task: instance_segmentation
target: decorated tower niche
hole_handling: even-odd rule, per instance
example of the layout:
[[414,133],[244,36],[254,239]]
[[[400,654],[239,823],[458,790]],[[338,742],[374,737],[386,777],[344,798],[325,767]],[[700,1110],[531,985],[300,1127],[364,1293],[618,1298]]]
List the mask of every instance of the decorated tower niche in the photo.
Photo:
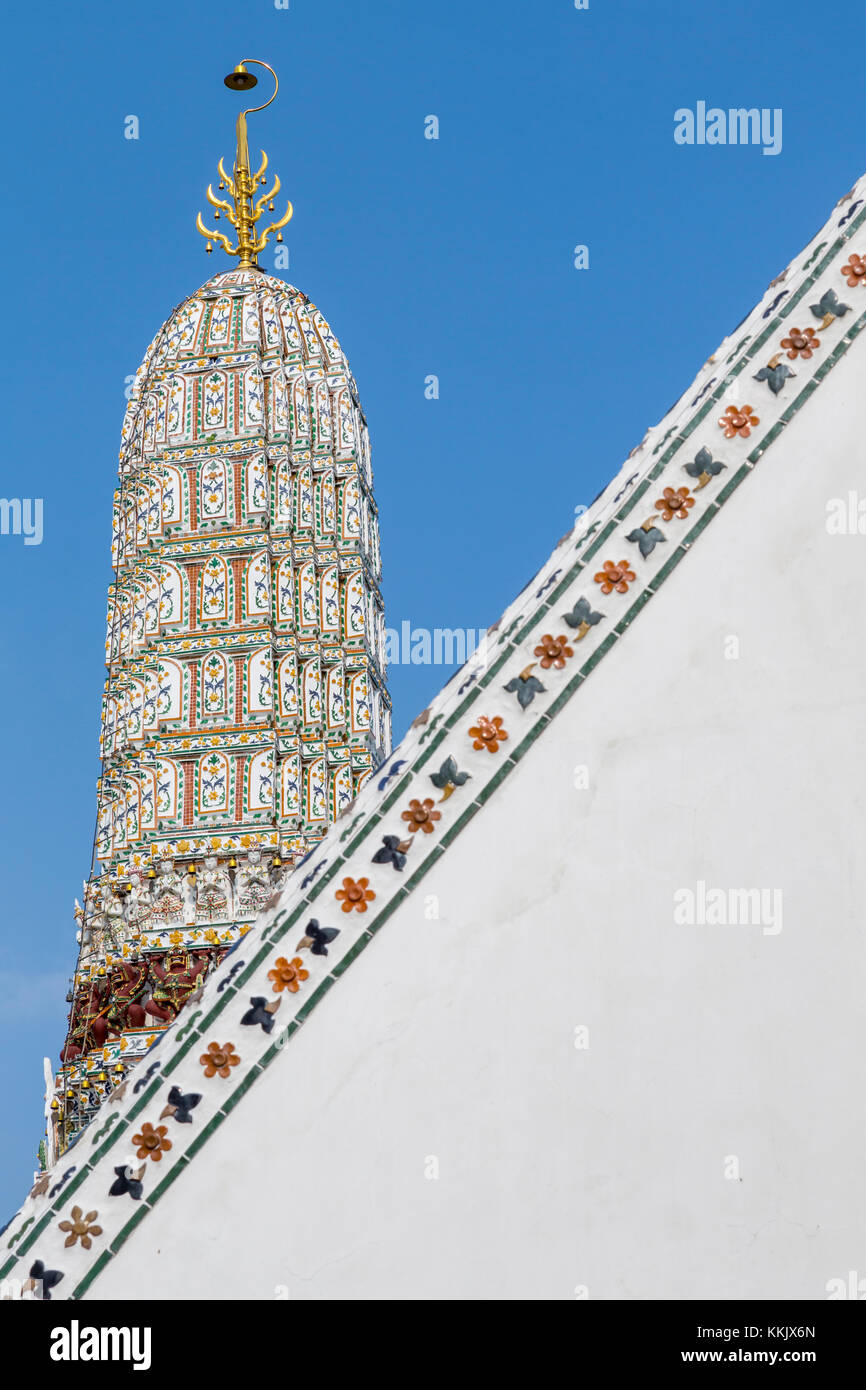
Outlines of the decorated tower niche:
[[[114,580],[109,589],[97,829],[93,870],[76,911],[80,952],[70,996],[69,1029],[49,1110],[48,1160],[64,1149],[127,1070],[174,1018],[300,860],[308,854],[390,750],[390,704],[384,677],[384,627],[378,533],[366,422],[348,363],[325,318],[303,293],[258,268],[257,258],[273,232],[279,241],[293,209],[259,232],[258,222],[280,190],[279,178],[267,187],[267,157],[251,172],[245,111],[237,119],[237,154],[231,176],[219,162],[219,192],[206,191],[215,218],[229,222],[236,239],[196,222],[203,235],[237,259],[237,266],[218,273],[174,311],[151,343],[134,383],[123,426],[113,539]],[[241,93],[257,83],[247,66],[245,60],[225,81]]]

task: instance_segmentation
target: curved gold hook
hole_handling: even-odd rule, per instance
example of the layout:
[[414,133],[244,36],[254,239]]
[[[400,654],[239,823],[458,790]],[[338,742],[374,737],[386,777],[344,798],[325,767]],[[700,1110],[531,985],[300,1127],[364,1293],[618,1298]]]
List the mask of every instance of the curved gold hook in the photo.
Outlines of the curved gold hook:
[[247,108],[243,113],[244,116],[263,110],[272,103],[278,93],[279,85],[277,76],[273,68],[268,64],[262,60],[252,59],[241,59],[241,65],[244,66],[250,62],[265,68],[270,72],[274,79],[275,87],[273,94],[263,105],[252,108]]
[[228,188],[233,196],[235,192],[235,187],[233,179],[229,176],[224,167],[224,162],[221,156],[218,165],[218,171],[222,180]]

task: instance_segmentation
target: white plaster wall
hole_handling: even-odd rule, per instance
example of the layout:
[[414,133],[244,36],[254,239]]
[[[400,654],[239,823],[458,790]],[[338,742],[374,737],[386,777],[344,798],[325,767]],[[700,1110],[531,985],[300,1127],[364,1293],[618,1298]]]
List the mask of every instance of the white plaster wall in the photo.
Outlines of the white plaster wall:
[[[413,1298],[571,1299],[582,1285],[593,1299],[770,1297],[822,1299],[828,1279],[866,1270],[864,1115],[859,1082],[866,1045],[862,916],[866,893],[864,842],[864,536],[828,536],[826,501],[863,485],[865,343],[861,338],[696,543],[692,551],[508,780],[356,962],[91,1288],[89,1298],[273,1298],[282,1287],[291,1299]],[[782,888],[783,927],[675,925],[672,894],[701,879],[714,887]],[[587,765],[591,788],[575,790],[573,768]],[[724,659],[726,636],[739,637],[740,659]],[[739,1159],[740,1181],[725,1179],[726,1156]],[[574,1048],[576,1026],[589,1027],[589,1049]],[[424,1177],[428,1155],[439,1159],[439,1179]],[[430,894],[438,897],[439,920],[424,917]]]

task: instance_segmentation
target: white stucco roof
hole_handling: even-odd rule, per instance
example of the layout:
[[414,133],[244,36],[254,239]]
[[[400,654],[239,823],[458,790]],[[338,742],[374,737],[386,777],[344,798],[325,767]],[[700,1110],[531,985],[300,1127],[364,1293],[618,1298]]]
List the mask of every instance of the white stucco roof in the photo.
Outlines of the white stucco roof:
[[[244,1110],[235,1107],[266,1071],[286,1065],[296,1032],[321,1003],[328,1028],[340,1029],[340,996],[352,988],[352,966],[414,893],[423,898],[424,880],[534,749],[535,744],[656,596],[705,531],[857,340],[866,322],[866,280],[855,257],[866,254],[866,211],[863,179],[701,370],[668,414],[653,427],[491,631],[487,651],[478,651],[450,680],[322,843],[174,1025],[166,1031],[51,1174],[36,1187],[0,1237],[0,1277],[26,1280],[37,1266],[60,1274],[50,1297],[124,1296],[112,1283],[110,1265],[129,1240],[144,1251],[148,1218],[177,1179],[196,1207],[196,1172],[207,1166],[208,1140],[226,1125],[245,1130]],[[156,1161],[136,1139],[147,1125],[168,1143]],[[310,919],[321,929],[338,929],[323,954],[311,950]],[[412,803],[437,815],[431,833],[412,821]],[[70,1223],[89,1224],[100,1232],[69,1246]],[[468,874],[496,873],[495,846],[487,863],[464,866]],[[210,1049],[224,1054],[214,1076],[201,1063]],[[288,1200],[302,1202],[293,1177]],[[699,601],[711,608],[713,593],[703,593]],[[189,1110],[179,1097],[200,1097]]]

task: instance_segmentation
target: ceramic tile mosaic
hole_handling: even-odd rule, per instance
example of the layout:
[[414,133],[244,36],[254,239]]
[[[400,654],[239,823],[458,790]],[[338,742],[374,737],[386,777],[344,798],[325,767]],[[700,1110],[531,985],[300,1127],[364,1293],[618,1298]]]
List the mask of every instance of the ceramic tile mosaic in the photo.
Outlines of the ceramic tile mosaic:
[[369,438],[354,379],[335,336],[319,310],[298,290],[254,268],[220,272],[176,309],[153,341],[135,378],[123,426],[113,525],[114,580],[109,592],[95,871],[76,910],[80,945],[67,1037],[50,1116],[46,1158],[51,1161],[92,1117],[134,1058],[144,1053],[283,884],[289,869],[313,849],[390,750],[390,703],[386,688],[377,511],[373,497]]

